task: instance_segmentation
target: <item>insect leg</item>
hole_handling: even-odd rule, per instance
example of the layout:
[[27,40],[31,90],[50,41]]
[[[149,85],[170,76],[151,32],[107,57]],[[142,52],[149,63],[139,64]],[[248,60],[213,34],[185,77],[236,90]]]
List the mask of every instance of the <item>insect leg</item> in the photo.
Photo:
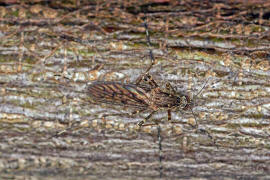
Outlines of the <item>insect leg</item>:
[[[53,135],[46,139],[48,139],[48,140],[53,138],[56,137],[57,137],[70,130],[75,130],[79,129],[79,126],[80,122],[74,122],[76,123],[72,123],[70,127],[68,127],[61,131],[56,133],[56,134]],[[75,126],[76,129],[74,129]]]
[[151,118],[151,116],[157,111],[152,111],[144,120],[139,122],[138,125],[141,127],[147,120]]
[[[190,108],[191,111],[194,117],[196,125],[195,123],[196,132],[197,131],[207,134],[208,137],[213,141],[213,145],[216,145],[216,142],[212,135],[208,132],[208,130],[199,129],[198,126],[197,119],[196,121],[195,115],[192,108]],[[193,125],[189,124],[193,127],[195,126]]]
[[190,108],[190,110],[194,117],[195,123],[195,125],[190,124],[192,127],[197,129],[198,127],[198,125],[197,120],[192,108]]
[[116,113],[112,114],[106,114],[102,115],[102,117],[100,118],[105,119],[105,117],[112,116],[118,116],[126,114],[124,113]]
[[161,145],[162,141],[161,134],[161,129],[159,125],[158,124],[157,130],[158,128],[158,139],[159,143],[158,141],[159,145],[159,156],[160,168],[159,166],[160,174],[160,178],[161,178],[163,173],[162,172],[163,169],[162,164],[162,143]]
[[151,75],[147,74],[143,77],[143,80],[147,82],[152,88],[155,88],[160,87],[158,85],[152,77]]
[[152,66],[156,64],[155,59],[153,55],[152,49],[151,48],[152,44],[151,43],[149,34],[148,27],[146,20],[145,18],[145,23],[144,23],[146,35],[147,44],[149,48],[149,55],[151,60],[151,64],[150,65],[144,73],[140,76],[138,78],[136,81],[136,85],[137,85],[144,79],[145,79],[146,76],[149,75],[149,72],[152,67]]
[[[144,23],[145,27],[145,28],[147,43],[148,47],[151,47],[152,45],[150,39],[148,28],[148,26],[146,21],[145,19],[145,25]],[[152,49],[149,49],[149,55],[151,60],[151,64],[149,68],[147,70],[149,71],[154,64],[155,64],[155,60],[153,54]]]
[[[105,117],[111,116],[115,116],[126,115],[126,113],[116,113],[112,114],[104,114],[102,117],[103,120]],[[131,116],[132,116],[136,114],[140,113],[146,110],[147,109],[141,109],[134,111],[130,113],[127,114]]]
[[171,93],[175,94],[176,92],[172,85],[168,82],[166,84],[166,88],[169,92],[170,93]]
[[171,110],[169,108],[167,112],[168,112],[168,121],[171,121]]
[[134,111],[130,113],[130,115],[134,115],[142,112],[146,110],[147,109],[141,109]]

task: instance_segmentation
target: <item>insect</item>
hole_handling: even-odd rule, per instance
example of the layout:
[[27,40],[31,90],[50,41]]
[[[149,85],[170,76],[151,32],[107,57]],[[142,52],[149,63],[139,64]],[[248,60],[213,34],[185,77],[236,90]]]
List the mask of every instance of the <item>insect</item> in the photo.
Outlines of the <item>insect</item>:
[[[132,107],[139,109],[130,114],[134,114],[148,110],[152,112],[143,120],[138,123],[139,127],[140,126],[144,125],[147,120],[151,118],[154,113],[160,110],[166,110],[168,114],[168,121],[172,120],[171,119],[171,112],[177,110],[186,110],[190,109],[194,115],[192,108],[193,102],[189,96],[181,92],[177,92],[168,81],[166,84],[166,88],[162,89],[156,82],[149,73],[150,70],[155,63],[155,61],[152,50],[149,48],[149,53],[151,60],[151,64],[143,74],[137,78],[136,82],[130,84],[124,83],[103,81],[95,82],[88,86],[87,91],[90,97],[92,97],[95,102],[120,105]],[[145,27],[148,47],[152,46],[151,45],[150,39],[147,26],[145,22]],[[148,85],[142,84],[142,80],[148,83]],[[200,91],[196,96],[200,93]]]
[[131,113],[133,114],[147,110],[147,109],[152,112],[142,121],[140,121],[138,125],[141,126],[156,112],[160,110],[167,110],[168,114],[168,120],[171,121],[171,111],[179,109],[184,110],[189,109],[192,102],[188,96],[181,93],[177,93],[173,88],[170,83],[166,83],[166,89],[164,90],[161,89],[149,74],[147,74],[141,78],[148,82],[150,86],[139,84],[140,79],[136,81],[138,82],[133,84],[128,84],[116,82],[96,82],[90,85],[87,90],[91,97],[97,102],[105,103],[110,104],[125,105],[131,107],[137,108],[138,110]]

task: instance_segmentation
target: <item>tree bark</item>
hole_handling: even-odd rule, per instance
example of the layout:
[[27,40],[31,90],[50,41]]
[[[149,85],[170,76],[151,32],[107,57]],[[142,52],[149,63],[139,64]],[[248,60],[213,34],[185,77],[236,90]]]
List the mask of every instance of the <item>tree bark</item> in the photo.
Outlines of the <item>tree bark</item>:
[[[147,2],[133,1],[126,2],[116,1],[97,1],[93,4],[86,1],[77,1],[73,4],[52,2],[15,4],[10,4],[0,7],[1,37],[0,46],[0,137],[0,179],[11,178],[64,179],[151,179],[155,178],[176,179],[204,178],[211,179],[268,179],[270,172],[270,144],[269,137],[270,133],[269,42],[269,16],[270,4],[262,1],[244,1],[216,3],[209,1],[200,2],[186,1],[158,1],[152,0]],[[193,101],[193,112],[176,110],[172,114],[172,122],[167,122],[167,111],[160,111],[148,121],[148,125],[140,128],[136,125],[149,114],[150,110],[131,116],[127,114],[135,109],[125,105],[98,104],[92,101],[86,90],[90,83],[97,81],[114,81],[128,83],[133,83],[150,65],[149,49],[152,49],[156,63],[149,72],[163,89],[167,81],[180,92],[188,94]],[[147,46],[144,22],[148,25],[151,46]],[[197,121],[198,128],[193,127]]]

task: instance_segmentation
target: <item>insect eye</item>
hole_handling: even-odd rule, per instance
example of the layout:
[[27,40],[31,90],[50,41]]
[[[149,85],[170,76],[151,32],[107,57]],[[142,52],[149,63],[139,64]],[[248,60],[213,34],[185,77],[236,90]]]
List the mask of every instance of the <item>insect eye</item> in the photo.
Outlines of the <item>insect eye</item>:
[[188,102],[187,101],[186,97],[184,96],[180,97],[177,97],[177,102],[180,108],[185,108]]
[[180,104],[181,102],[181,101],[180,97],[177,97],[177,103]]

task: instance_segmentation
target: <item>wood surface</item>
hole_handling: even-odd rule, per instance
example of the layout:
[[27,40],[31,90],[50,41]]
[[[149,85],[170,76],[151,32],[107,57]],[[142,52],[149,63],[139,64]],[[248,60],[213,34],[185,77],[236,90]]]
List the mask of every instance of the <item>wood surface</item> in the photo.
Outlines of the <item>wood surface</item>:
[[[3,1],[0,7],[0,164],[0,179],[166,179],[270,179],[270,65],[270,42],[270,3],[266,1],[221,1],[217,3],[210,1],[169,1],[165,0],[133,1],[98,1]],[[161,111],[151,119],[159,123],[162,149],[159,153],[158,126],[148,120],[149,126],[138,128],[137,124],[151,112],[145,112],[131,116],[127,114],[135,110],[127,106],[119,106],[93,103],[87,93],[87,86],[96,81],[114,81],[128,83],[134,82],[150,65],[149,48],[153,49],[153,53],[157,63],[149,72],[162,88],[168,81],[179,91],[189,94],[196,102],[193,108],[195,116],[189,111],[177,111],[172,113],[172,122],[167,122],[167,113]],[[144,24],[146,16],[152,47],[147,46]],[[105,114],[116,114],[120,115],[101,118]],[[199,126],[197,130],[193,126],[196,120]],[[206,83],[202,93],[195,97]]]

